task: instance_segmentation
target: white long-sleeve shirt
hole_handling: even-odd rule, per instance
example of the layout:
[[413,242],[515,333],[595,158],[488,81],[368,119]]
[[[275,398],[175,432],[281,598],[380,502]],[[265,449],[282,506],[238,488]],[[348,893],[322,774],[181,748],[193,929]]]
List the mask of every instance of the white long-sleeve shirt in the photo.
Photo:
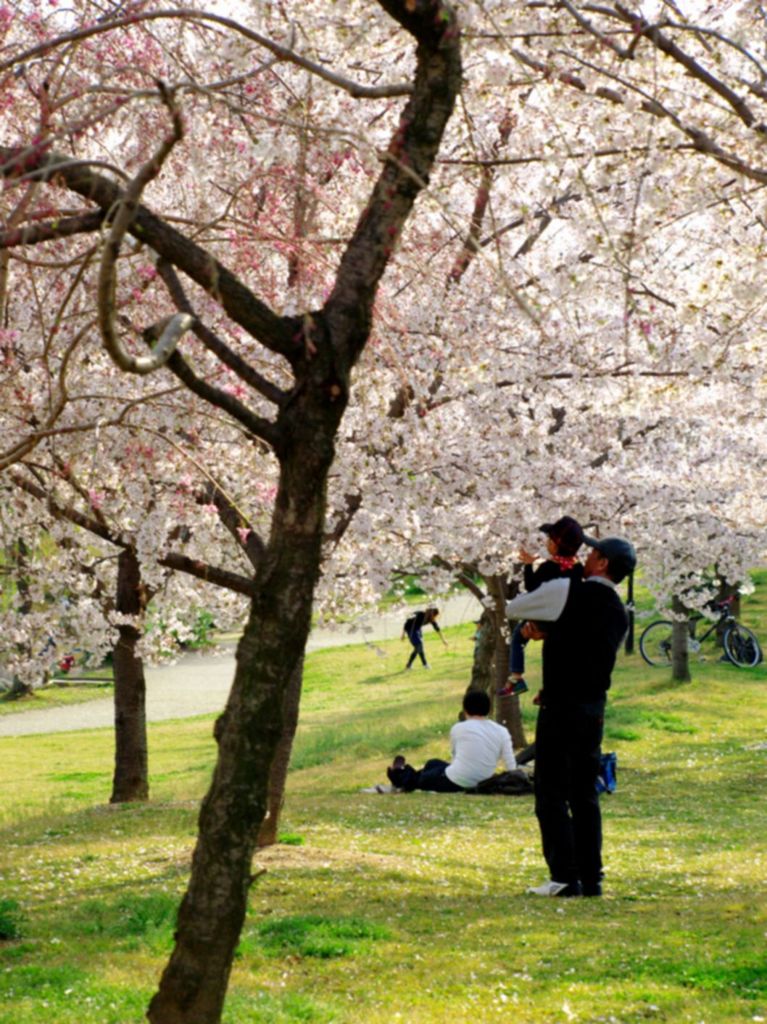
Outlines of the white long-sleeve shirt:
[[506,728],[487,718],[469,718],[464,721],[456,723],[451,729],[450,735],[451,753],[451,764],[445,769],[445,774],[451,781],[464,788],[470,788],[494,774],[499,760],[502,760],[507,770],[516,769],[516,762],[511,743],[509,732]]
[[[558,620],[563,611],[569,595],[571,580],[567,576],[542,583],[536,590],[520,594],[506,603],[506,615],[510,619],[552,622]],[[605,585],[615,589],[615,584],[608,578],[594,575],[588,578],[584,583],[595,583]]]

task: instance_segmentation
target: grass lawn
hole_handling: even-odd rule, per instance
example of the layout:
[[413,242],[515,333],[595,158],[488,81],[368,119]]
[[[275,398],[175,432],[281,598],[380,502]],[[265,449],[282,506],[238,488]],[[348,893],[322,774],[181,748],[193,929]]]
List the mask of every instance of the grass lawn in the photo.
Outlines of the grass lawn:
[[[717,1024],[767,1020],[767,816],[764,799],[767,764],[767,667],[742,671],[713,659],[693,664],[694,682],[674,685],[664,670],[647,668],[637,654],[620,659],[609,706],[605,747],[618,753],[618,791],[604,800],[606,893],[601,900],[535,900],[523,891],[545,878],[531,798],[363,794],[360,788],[385,779],[384,768],[395,752],[408,752],[415,761],[446,754],[446,736],[468,678],[472,647],[470,626],[448,630],[449,650],[426,635],[432,669],[402,673],[407,646],[397,641],[322,651],[308,657],[302,715],[282,825],[283,843],[255,856],[258,870],[223,1018],[229,1024],[310,1022],[436,1024],[663,1021]],[[0,1024],[129,1024],[140,1021],[170,949],[175,908],[185,885],[196,828],[196,810],[214,762],[211,716],[150,726],[151,803],[109,808],[112,744],[109,730],[0,740],[3,786],[0,801]],[[761,573],[756,594],[743,602],[743,621],[767,639],[767,574]],[[529,646],[530,683],[538,677],[538,653]],[[523,699],[527,729],[534,729],[529,696]]]

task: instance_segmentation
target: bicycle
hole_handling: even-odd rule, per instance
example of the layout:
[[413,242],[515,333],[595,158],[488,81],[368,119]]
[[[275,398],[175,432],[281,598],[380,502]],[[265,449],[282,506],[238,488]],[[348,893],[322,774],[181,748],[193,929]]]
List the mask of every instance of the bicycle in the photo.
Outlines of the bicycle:
[[[693,654],[699,653],[702,645],[713,633],[721,631],[724,651],[727,659],[736,666],[742,668],[753,667],[762,661],[763,655],[758,639],[751,630],[737,622],[731,610],[732,596],[722,601],[712,601],[708,606],[719,614],[700,638],[695,636],[696,624],[705,617],[698,614],[689,620],[688,653]],[[671,665],[673,624],[670,620],[659,620],[646,627],[639,638],[639,650],[644,660],[651,666],[662,667]]]

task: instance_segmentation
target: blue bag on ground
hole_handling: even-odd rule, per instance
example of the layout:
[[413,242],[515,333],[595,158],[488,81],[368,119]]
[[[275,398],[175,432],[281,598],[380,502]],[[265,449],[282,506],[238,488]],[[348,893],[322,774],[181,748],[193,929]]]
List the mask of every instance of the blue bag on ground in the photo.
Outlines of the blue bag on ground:
[[617,787],[617,755],[613,752],[610,752],[601,754],[600,763],[600,770],[597,780],[596,787],[598,793],[613,793]]

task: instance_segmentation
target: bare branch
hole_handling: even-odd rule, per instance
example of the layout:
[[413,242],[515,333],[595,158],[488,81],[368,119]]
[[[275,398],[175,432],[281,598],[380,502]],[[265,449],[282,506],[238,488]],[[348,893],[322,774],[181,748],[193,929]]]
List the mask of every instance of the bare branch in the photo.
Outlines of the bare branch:
[[[127,231],[185,273],[217,301],[231,318],[267,348],[290,358],[296,352],[295,324],[275,314],[250,291],[239,279],[203,248],[140,205]],[[60,153],[48,151],[43,144],[32,147],[0,147],[0,175],[13,180],[22,174],[28,180],[55,181],[100,207],[105,213],[111,211],[121,199],[122,193],[118,185],[105,177],[92,171],[84,161],[73,162]]]
[[620,57],[625,59],[630,57],[630,51],[619,46],[611,39],[599,30],[585,15],[581,14],[569,0],[559,0],[561,6],[565,8],[579,25],[587,32],[599,40],[601,44],[610,49]]
[[249,363],[237,354],[209,328],[201,322],[194,312],[174,269],[167,261],[160,259],[157,263],[158,274],[165,283],[179,310],[193,317],[192,331],[209,351],[215,355],[241,379],[268,400],[279,407],[287,400],[287,393],[256,371]]
[[256,570],[260,566],[265,550],[265,544],[235,504],[215,481],[209,477],[204,493],[204,499],[213,503],[218,511],[219,519]]
[[96,232],[102,225],[105,214],[100,210],[86,212],[76,216],[32,224],[27,224],[22,227],[0,231],[0,249],[8,249],[20,246],[31,245],[50,240],[67,237],[80,233]]
[[121,245],[126,232],[135,219],[143,189],[159,174],[165,161],[175,145],[183,136],[183,128],[180,114],[171,95],[162,83],[158,82],[160,95],[171,115],[173,130],[162,142],[151,158],[142,166],[117,203],[113,216],[110,234],[104,245],[98,281],[98,319],[104,345],[111,358],[121,370],[139,375],[148,375],[165,364],[183,335],[192,326],[194,318],[187,314],[176,314],[166,321],[150,356],[133,356],[124,349],[117,335],[114,323],[116,280],[116,266]]
[[165,19],[175,19],[196,22],[219,24],[262,46],[281,60],[289,62],[334,85],[356,98],[380,98],[410,95],[414,87],[409,83],[396,83],[386,86],[365,86],[342,76],[249,29],[232,19],[224,16],[187,8],[179,8],[150,12],[135,13],[126,17],[103,21],[62,35],[21,52],[9,59],[0,63],[0,72],[6,71],[17,65],[46,54],[64,45],[114,31],[119,28],[132,27],[139,23]]
[[58,373],[58,396],[42,427],[36,425],[23,440],[18,442],[0,454],[0,472],[17,463],[34,449],[44,437],[51,433],[55,424],[66,407],[68,397],[66,383],[66,377],[70,362],[78,345],[91,325],[88,325],[81,330],[69,344],[65,350],[61,360]]
[[[118,533],[112,530],[103,522],[68,505],[60,505],[53,498],[50,492],[27,479],[17,472],[13,472],[9,475],[13,484],[43,504],[53,516],[78,526],[118,548],[135,551],[133,544]],[[252,596],[255,591],[255,583],[251,578],[203,562],[178,553],[171,552],[158,559],[158,564],[247,596]]]
[[[568,54],[571,58],[600,75],[605,76],[620,83],[623,87],[643,97],[642,109],[655,116],[668,118],[689,140],[693,149],[714,159],[719,163],[742,176],[763,184],[767,183],[767,171],[748,165],[741,159],[723,149],[703,130],[685,123],[677,114],[637,85],[611,72],[604,68],[573,54]],[[598,89],[594,93],[617,103],[625,103],[624,97],[619,93],[612,90]]]
[[[174,351],[168,356],[165,366],[192,392],[205,401],[227,413],[246,428],[251,434],[262,439],[273,448],[277,446],[280,434],[278,429],[273,422],[257,415],[235,397],[227,392],[210,384],[197,375],[189,364],[179,352]],[[155,346],[157,326],[148,327],[144,333],[147,344]]]
[[[754,126],[755,118],[747,103],[722,81],[712,74],[697,61],[683,50],[665,34],[661,32],[659,27],[648,22],[639,14],[633,13],[616,3],[616,12],[624,21],[634,26],[637,36],[648,39],[655,47],[685,68],[691,76],[701,82],[724,99],[746,126],[762,131],[767,131],[764,126]],[[565,6],[570,10],[570,5],[565,1]]]

